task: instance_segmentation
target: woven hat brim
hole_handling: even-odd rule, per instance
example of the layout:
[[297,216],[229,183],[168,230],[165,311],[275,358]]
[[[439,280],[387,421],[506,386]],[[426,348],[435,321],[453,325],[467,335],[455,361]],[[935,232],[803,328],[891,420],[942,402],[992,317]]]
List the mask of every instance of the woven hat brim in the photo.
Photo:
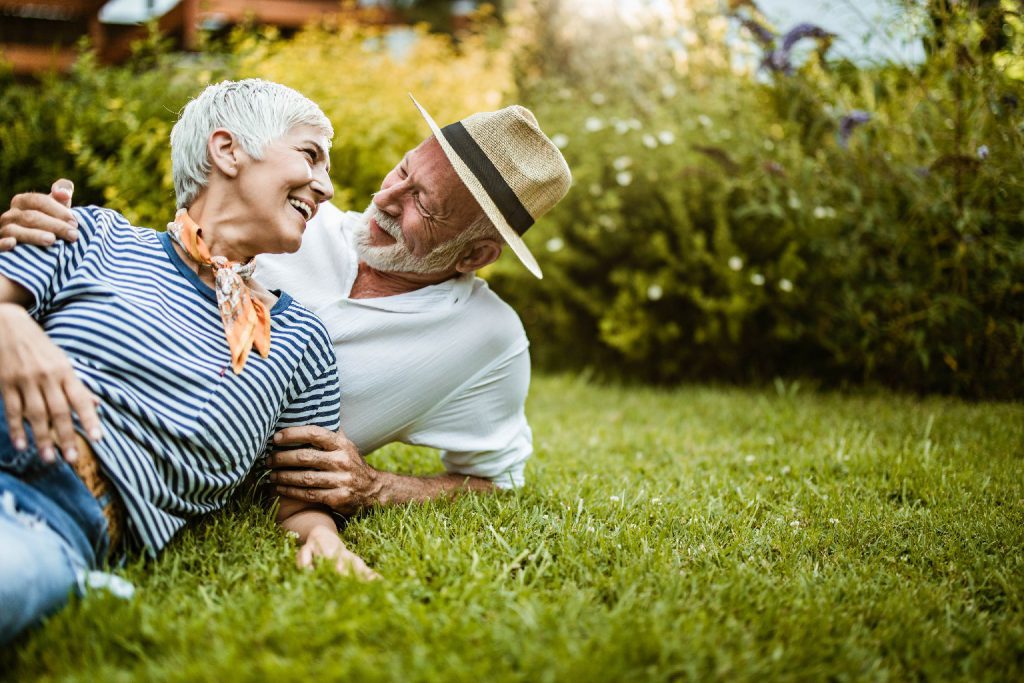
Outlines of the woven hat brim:
[[543,278],[541,268],[521,237],[510,225],[479,180],[449,143],[434,120],[410,93],[410,98],[428,125],[456,172],[513,252],[530,272],[539,279]]

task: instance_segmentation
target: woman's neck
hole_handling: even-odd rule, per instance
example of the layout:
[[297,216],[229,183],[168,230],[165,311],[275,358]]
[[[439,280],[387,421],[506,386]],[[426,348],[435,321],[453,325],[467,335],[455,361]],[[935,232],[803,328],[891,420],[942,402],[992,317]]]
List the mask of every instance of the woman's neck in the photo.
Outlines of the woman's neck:
[[188,208],[189,217],[202,229],[201,235],[212,256],[222,256],[233,262],[243,263],[254,257],[244,238],[247,234],[246,210],[235,202],[219,201],[204,194]]

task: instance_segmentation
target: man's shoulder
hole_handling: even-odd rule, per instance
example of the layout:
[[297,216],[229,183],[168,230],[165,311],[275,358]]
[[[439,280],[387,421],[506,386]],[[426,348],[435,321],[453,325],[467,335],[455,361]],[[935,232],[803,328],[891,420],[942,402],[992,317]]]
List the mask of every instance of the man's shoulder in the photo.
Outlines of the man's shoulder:
[[518,313],[493,290],[485,280],[475,276],[472,281],[469,299],[464,306],[456,306],[457,315],[475,331],[472,335],[465,335],[468,342],[479,348],[485,348],[495,355],[499,355],[513,347],[519,349],[526,345],[527,340],[524,328]]
[[316,214],[310,221],[308,227],[315,228],[320,228],[329,230],[348,229],[360,218],[361,212],[340,209],[331,202],[324,202],[318,206]]

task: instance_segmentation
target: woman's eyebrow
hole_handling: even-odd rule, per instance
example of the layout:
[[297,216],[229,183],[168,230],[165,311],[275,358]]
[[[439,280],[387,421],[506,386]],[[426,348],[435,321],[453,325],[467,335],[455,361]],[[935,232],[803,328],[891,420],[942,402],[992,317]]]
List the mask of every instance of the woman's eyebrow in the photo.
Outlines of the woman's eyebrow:
[[316,149],[318,158],[326,158],[327,156],[326,150],[324,148],[320,143],[311,139],[307,139],[303,143],[311,146]]

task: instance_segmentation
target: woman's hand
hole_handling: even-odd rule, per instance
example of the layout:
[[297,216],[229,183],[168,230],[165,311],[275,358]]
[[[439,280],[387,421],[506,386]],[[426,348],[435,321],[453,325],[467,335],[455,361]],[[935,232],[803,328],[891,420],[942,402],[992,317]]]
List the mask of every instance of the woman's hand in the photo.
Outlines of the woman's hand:
[[309,568],[313,566],[315,558],[320,557],[330,561],[337,572],[342,575],[350,575],[363,580],[375,580],[381,578],[378,574],[368,567],[360,557],[348,550],[336,532],[323,527],[317,527],[310,532],[305,543],[299,549],[297,555],[297,565],[301,568]]
[[16,304],[0,303],[0,386],[12,444],[19,450],[26,450],[28,443],[24,427],[25,419],[30,423],[39,454],[43,461],[49,463],[55,460],[54,435],[66,460],[73,463],[77,456],[72,412],[77,414],[90,439],[95,441],[103,437],[96,409],[96,399],[77,377],[67,356],[46,334],[24,308]]

